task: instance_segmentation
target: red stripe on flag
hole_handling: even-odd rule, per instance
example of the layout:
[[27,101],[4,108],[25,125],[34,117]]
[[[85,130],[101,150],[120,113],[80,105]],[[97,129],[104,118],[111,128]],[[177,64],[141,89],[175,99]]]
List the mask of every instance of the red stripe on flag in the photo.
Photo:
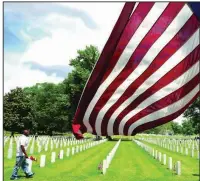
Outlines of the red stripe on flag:
[[175,119],[181,115],[189,106],[192,102],[196,100],[200,94],[200,92],[198,92],[195,96],[188,104],[178,111],[170,115],[157,120],[152,121],[154,122],[149,122],[139,126],[137,128],[136,127],[132,133],[132,135],[134,135],[145,130],[153,128],[159,126]]
[[[162,34],[170,24],[177,15],[182,8],[184,4],[182,3],[170,3],[162,14],[158,19],[151,29],[139,45],[135,51],[132,55],[129,61],[123,70],[120,74],[110,85],[104,93],[97,103],[95,107],[95,111],[93,111],[90,117],[90,123],[92,127],[94,127],[96,120],[97,115],[100,109],[101,110],[102,109],[106,102],[107,102],[114,92],[123,82],[134,70],[139,64],[142,59],[153,44]],[[103,125],[107,125],[107,121],[103,120],[103,121],[102,126],[102,131],[105,135],[106,133],[106,127],[108,126],[103,126]],[[137,19],[139,14],[135,13],[136,17],[132,16],[132,20]],[[139,13],[145,18],[147,14],[145,14],[145,17],[142,12],[147,13],[147,11],[143,11]],[[130,29],[133,27],[126,27]],[[151,7],[152,6],[149,6],[149,11]],[[144,7],[146,5],[142,3]],[[165,23],[163,23],[163,22],[165,18]],[[142,19],[143,18],[138,18]]]
[[147,115],[159,110],[168,106],[173,103],[177,102],[178,100],[182,98],[186,95],[196,87],[198,81],[200,84],[200,74],[198,74],[190,81],[182,87],[177,90],[176,91],[157,101],[146,108],[138,113],[134,116],[125,124],[124,129],[124,134],[127,135],[128,135],[128,130],[132,123],[136,122],[143,117],[147,116]]
[[[163,49],[157,56],[155,59],[145,72],[129,86],[129,87],[119,99],[110,109],[105,116],[105,120],[104,124],[107,125],[110,117],[119,106],[129,97],[134,94],[134,93],[145,80],[147,79],[163,65],[179,48],[184,45],[184,44],[193,34],[198,28],[198,24],[195,19],[195,16],[191,16],[191,17],[183,27],[175,36]],[[118,123],[117,125],[114,127],[117,127]]]
[[[133,14],[130,16],[135,3],[126,3],[117,22],[91,75],[84,90],[75,115],[72,127],[73,127],[73,132],[76,138],[82,138],[82,133],[86,132],[86,128],[83,123],[83,118],[90,103],[94,97],[99,87],[110,75],[116,64],[126,47],[128,43],[152,7],[154,3],[139,3]],[[126,79],[134,70],[154,43],[162,34],[176,16],[185,3],[169,3],[167,7],[151,29],[144,38],[133,53],[126,66],[122,71],[109,86],[94,106],[90,116],[89,121],[93,129],[93,133],[96,134],[95,126],[97,115],[102,109],[115,91]],[[146,70],[129,86],[117,101],[106,113],[102,121],[101,128],[102,135],[107,135],[107,131],[108,121],[112,115],[122,103],[128,99],[141,85],[167,61],[169,61],[169,59],[194,33],[199,27],[199,23],[193,14],[181,29],[173,38],[161,51]],[[183,74],[199,60],[200,54],[200,44],[195,50],[191,53],[161,78],[153,85],[149,85],[148,89],[140,95],[128,106],[120,113],[114,122],[114,134],[119,134],[118,130],[120,122],[128,113],[136,108],[139,104]],[[195,76],[189,83],[179,88],[177,84],[177,90],[161,99],[152,104],[135,115],[131,119],[126,122],[124,132],[126,134],[128,133],[128,129],[134,121],[136,121],[142,117],[163,107],[166,107],[178,100],[189,92],[192,87],[199,82],[199,77]],[[199,94],[199,92],[185,107],[175,113],[160,119],[139,126],[134,129],[133,134],[169,121],[179,116]]]
[[80,126],[80,129],[83,134],[86,130],[86,129],[83,123],[83,117],[89,103],[95,94],[102,79],[106,69],[107,64],[110,60],[115,50],[121,35],[126,25],[129,20],[129,18],[135,5],[135,3],[129,2],[125,4],[121,13],[105,46],[98,61],[97,62],[92,72],[88,82],[84,90],[76,112],[74,118],[72,125],[73,132],[77,139],[82,138],[82,134],[78,133],[77,126]]
[[131,17],[120,39],[114,54],[112,58],[106,68],[106,71],[101,83],[105,81],[108,76],[109,76],[116,64],[121,55],[129,42],[134,34],[149,12],[155,3],[151,2],[146,2],[148,3],[139,3],[137,7],[131,16]]
[[191,52],[188,56],[172,69],[164,76],[152,86],[143,93],[136,98],[127,108],[122,111],[116,119],[115,123],[114,124],[114,130],[117,131],[113,133],[117,134],[118,132],[118,128],[120,123],[124,116],[125,116],[131,111],[136,108],[139,104],[147,98],[167,85],[180,76],[188,70],[199,60],[200,56],[200,44],[196,49]]

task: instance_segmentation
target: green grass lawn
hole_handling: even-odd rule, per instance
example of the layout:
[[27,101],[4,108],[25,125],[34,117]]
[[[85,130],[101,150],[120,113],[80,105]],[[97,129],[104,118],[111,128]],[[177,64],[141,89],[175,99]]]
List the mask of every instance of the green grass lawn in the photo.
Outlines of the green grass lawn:
[[[174,163],[178,161],[181,161],[181,165],[182,175],[183,176],[185,180],[190,181],[190,180],[192,181],[199,180],[200,175],[199,174],[199,159],[198,161],[196,154],[195,157],[186,156],[182,154],[175,152],[172,151],[165,148],[160,147],[160,146],[143,141],[143,143],[152,147],[161,152],[166,154],[167,156],[167,157],[171,156],[173,160],[173,164]],[[168,159],[166,160],[168,161]],[[166,163],[168,164],[168,162]]]
[[[182,169],[183,175],[179,176],[173,174],[171,170],[168,170],[166,166],[163,165],[141,148],[131,141],[122,141],[107,171],[106,175],[102,175],[97,168],[99,163],[104,159],[114,146],[116,143],[116,141],[110,141],[93,147],[76,155],[67,158],[65,153],[63,160],[56,159],[56,162],[52,164],[48,161],[46,167],[42,168],[39,167],[39,162],[34,162],[32,170],[37,174],[30,180],[35,181],[199,181],[198,170],[198,161],[192,158],[182,156],[182,155],[171,152],[151,144],[150,145],[156,148],[161,151],[171,155],[174,159],[182,161]],[[5,181],[9,180],[13,167],[15,163],[15,158],[9,160],[5,157],[7,157],[7,153],[8,143],[5,147],[4,160],[4,179]],[[48,160],[50,159],[51,152],[48,153],[43,151],[40,154],[46,153]],[[23,172],[21,170],[18,174],[23,176]],[[28,180],[23,177],[19,180]],[[66,154],[67,147],[64,148]],[[61,149],[59,148],[57,152]],[[37,153],[37,157],[39,156]]]

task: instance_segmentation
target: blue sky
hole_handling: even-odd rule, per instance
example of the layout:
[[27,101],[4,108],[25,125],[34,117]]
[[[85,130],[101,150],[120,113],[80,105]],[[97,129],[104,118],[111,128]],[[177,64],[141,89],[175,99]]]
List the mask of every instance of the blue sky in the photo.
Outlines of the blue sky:
[[[4,5],[4,72],[4,94],[17,86],[24,87],[31,86],[39,82],[52,82],[57,83],[62,81],[72,69],[69,65],[69,60],[75,57],[78,49],[82,49],[91,44],[96,45],[101,50],[106,42],[113,27],[123,6],[123,3],[40,3],[34,2],[24,3],[16,3],[6,2]],[[104,9],[104,13],[102,15],[102,9]]]

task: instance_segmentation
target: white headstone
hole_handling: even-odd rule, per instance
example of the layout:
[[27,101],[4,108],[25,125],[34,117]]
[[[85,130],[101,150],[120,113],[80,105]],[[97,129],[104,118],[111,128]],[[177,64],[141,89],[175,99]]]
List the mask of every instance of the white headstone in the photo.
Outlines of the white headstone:
[[158,157],[158,152],[159,151],[155,150],[155,159],[159,158]]
[[172,169],[172,157],[169,157],[168,163],[168,167],[171,171]]
[[106,170],[109,166],[110,162],[110,156],[108,155],[106,159]]
[[177,147],[176,151],[179,152],[179,146],[177,144]]
[[188,148],[185,148],[185,154],[188,155]]
[[162,159],[162,155],[160,151],[159,153],[159,159],[160,163]]
[[44,167],[45,166],[46,156],[47,155],[41,155],[40,160],[40,167]]
[[54,163],[56,158],[56,152],[52,152],[51,157],[51,163]]
[[153,148],[152,155],[154,158],[155,156],[155,152]]
[[32,144],[30,150],[30,154],[33,154],[34,152],[35,140],[36,139],[33,139]]
[[75,149],[76,148],[72,147],[72,155],[74,155]]
[[103,166],[102,170],[104,175],[106,174],[106,170],[107,166],[106,160],[103,160]]
[[79,151],[79,146],[76,146],[76,153],[80,152]]
[[191,152],[191,157],[194,157],[194,149],[192,149]]
[[12,158],[13,152],[13,138],[11,137],[9,146],[7,158],[10,159]]
[[180,152],[183,153],[183,147],[181,145],[181,148]]
[[51,149],[52,151],[54,147],[53,144],[54,144],[51,138]]
[[67,157],[71,156],[70,155],[70,148],[67,148]]
[[45,151],[48,151],[48,143],[46,143],[45,146]]
[[64,151],[65,150],[60,150],[60,159],[63,159]]
[[163,164],[166,165],[166,154],[163,154]]
[[176,167],[176,171],[177,175],[181,175],[181,162],[179,161],[177,161]]
[[8,151],[7,159],[8,157],[8,159],[12,159],[13,154],[13,150],[11,145],[10,144]]

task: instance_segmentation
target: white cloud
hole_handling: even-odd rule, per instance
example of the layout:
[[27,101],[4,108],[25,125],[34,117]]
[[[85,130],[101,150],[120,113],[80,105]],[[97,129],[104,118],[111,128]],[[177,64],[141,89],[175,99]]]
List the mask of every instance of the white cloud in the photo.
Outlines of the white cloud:
[[14,54],[8,53],[10,54],[5,53],[4,62],[4,94],[17,87],[22,87],[31,86],[37,83],[47,82],[51,82],[56,83],[60,82],[64,79],[55,76],[53,74],[49,76],[45,74],[46,73],[38,70],[31,70],[30,67],[21,63],[20,64],[21,55],[19,54]]
[[[91,44],[96,45],[101,52],[116,22],[122,8],[124,4],[114,4],[112,3],[108,5],[104,3],[98,3],[100,4],[92,3],[64,3],[64,6],[70,6],[74,8],[83,10],[90,14],[93,19],[97,24],[98,28],[96,29],[91,29],[87,27],[81,19],[74,17],[69,17],[59,14],[55,13],[51,13],[43,19],[43,25],[41,28],[45,31],[49,30],[52,36],[44,37],[44,38],[34,42],[30,45],[28,50],[24,54],[22,61],[26,62],[30,61],[39,63],[43,65],[68,65],[70,59],[75,57],[78,49],[83,49],[87,45]],[[112,12],[111,9],[111,4],[112,6]],[[104,10],[102,14],[102,9]],[[40,22],[41,25],[41,19]]]
[[[66,18],[60,15],[49,15],[51,16],[47,17],[48,21],[52,21],[57,23],[55,23],[56,28],[51,27],[51,36],[45,37],[30,44],[29,49],[25,52],[23,58],[22,56],[22,61],[25,62],[35,62],[44,65],[68,65],[70,59],[75,57],[76,55],[77,49],[81,49],[85,47],[86,45],[94,43],[88,40],[88,36],[91,35],[91,36],[95,34],[91,30],[84,26],[84,25],[81,21],[77,19],[73,20],[72,18]],[[64,25],[61,29],[61,24],[65,24]],[[67,30],[67,27],[71,27],[69,28]]]
[[[22,64],[25,62],[33,62],[38,63],[44,66],[61,65],[68,65],[70,59],[76,57],[78,49],[83,49],[87,45],[96,45],[101,52],[114,26],[124,4],[125,3],[58,3],[62,6],[66,6],[87,13],[97,25],[97,28],[90,29],[80,17],[66,16],[64,14],[57,11],[48,12],[42,16],[31,17],[33,21],[29,21],[28,25],[20,31],[21,36],[28,44],[27,49],[23,52],[19,53],[9,52],[11,53],[6,52],[4,58],[4,92],[7,92],[17,86],[24,87],[33,85],[39,82],[52,82],[56,83],[62,81],[62,78],[56,77],[55,75],[47,76],[44,72],[37,70],[32,70],[29,66]],[[35,30],[33,29],[38,29],[51,35],[52,36],[45,36],[37,40],[28,33]],[[31,14],[27,11],[19,8],[19,3],[17,11],[23,12],[24,16],[27,14],[30,18]],[[13,12],[11,7],[10,12],[11,14]],[[37,6],[40,6],[39,2]]]

